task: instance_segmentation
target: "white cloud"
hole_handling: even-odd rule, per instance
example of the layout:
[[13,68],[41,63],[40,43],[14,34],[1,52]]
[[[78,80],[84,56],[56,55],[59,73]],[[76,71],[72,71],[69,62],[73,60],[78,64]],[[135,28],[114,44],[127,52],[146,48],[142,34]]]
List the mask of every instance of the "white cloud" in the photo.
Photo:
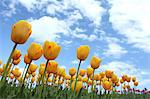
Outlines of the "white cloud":
[[118,32],[126,37],[128,41],[128,43],[133,44],[133,46],[141,49],[147,52],[150,52],[150,28],[149,30],[150,22],[150,5],[149,7],[150,1],[148,0],[119,0],[121,1],[115,0],[108,0],[108,1],[111,5],[111,9],[109,10],[110,14],[110,19],[109,19],[112,24],[113,28],[118,31]]
[[126,54],[127,52],[124,48],[119,45],[119,44],[111,42],[111,43],[108,44],[108,49],[105,50],[103,54],[107,56],[113,56],[118,58],[119,57],[122,55]]
[[39,18],[41,19],[29,20],[31,21],[30,23],[32,24],[32,28],[33,32],[31,36],[33,38],[37,41],[40,42],[45,42],[43,41],[48,40],[55,41],[58,37],[59,39],[59,35],[57,34],[61,33],[67,35],[68,33],[68,29],[69,29],[65,21],[57,19],[58,18],[47,17],[49,16],[45,16],[43,17]]
[[73,59],[72,64],[78,64],[80,62],[78,60],[74,60]]

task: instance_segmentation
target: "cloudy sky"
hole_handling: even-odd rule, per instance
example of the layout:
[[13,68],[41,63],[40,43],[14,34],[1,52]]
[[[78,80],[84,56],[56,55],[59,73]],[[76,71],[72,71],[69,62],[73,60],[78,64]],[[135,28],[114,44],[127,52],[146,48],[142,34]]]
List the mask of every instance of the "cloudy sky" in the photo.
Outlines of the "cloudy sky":
[[[31,36],[28,40],[24,45],[20,45],[16,48],[22,51],[22,62],[18,65],[20,68],[24,68],[23,57],[27,49],[31,42],[36,42],[42,44],[46,40],[55,41],[63,47],[60,54],[56,60],[59,64],[59,66],[64,66],[67,72],[69,67],[77,67],[78,61],[76,57],[76,48],[82,45],[89,45],[91,49],[89,56],[85,62],[83,62],[81,68],[85,68],[89,67],[90,58],[94,55],[101,57],[103,61],[100,68],[96,72],[98,73],[107,69],[113,70],[120,76],[123,74],[127,74],[133,76],[137,76],[137,80],[139,80],[139,88],[143,88],[146,87],[150,89],[149,83],[150,83],[150,45],[150,28],[149,30],[150,22],[150,6],[149,8],[150,0],[87,0],[24,0],[1,0],[0,5],[0,58],[5,64],[14,44],[10,39],[11,31],[11,25],[20,20],[28,20],[32,24],[32,28],[33,32]],[[34,61],[35,64],[45,63],[46,61],[42,56],[38,61]]]

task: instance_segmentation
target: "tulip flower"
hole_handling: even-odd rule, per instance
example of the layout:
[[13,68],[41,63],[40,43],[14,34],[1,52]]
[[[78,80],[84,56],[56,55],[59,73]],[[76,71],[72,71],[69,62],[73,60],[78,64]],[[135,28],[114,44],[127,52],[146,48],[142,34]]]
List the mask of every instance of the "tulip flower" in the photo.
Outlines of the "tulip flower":
[[21,44],[25,43],[31,34],[32,33],[31,26],[28,22],[24,20],[21,20],[19,21],[12,26],[11,40],[15,43],[20,44]]
[[84,76],[86,72],[84,69],[80,69],[79,75]]
[[56,44],[58,43],[46,41],[44,42],[43,51],[44,57],[48,60],[56,60],[54,59],[58,56],[61,49],[62,48],[58,45]]
[[123,81],[126,81],[127,77],[127,75],[123,75],[122,78]]
[[2,60],[0,60],[0,65],[2,65]]
[[71,86],[72,91],[79,92],[81,90],[82,86],[82,81],[77,81],[76,85],[77,84],[76,89],[75,87],[75,81],[74,81]]
[[34,83],[35,79],[35,77],[32,77],[31,82]]
[[134,86],[138,86],[138,82],[136,82],[138,81],[134,82]]
[[90,77],[93,73],[93,68],[89,67],[87,69],[87,76]]
[[13,60],[13,64],[15,65],[19,64],[20,60],[21,62],[20,58],[16,60]]
[[43,54],[43,50],[41,45],[33,42],[33,44],[32,42],[28,49],[28,56],[31,60],[35,60],[39,59],[42,55]]
[[87,58],[90,51],[90,50],[89,46],[85,45],[83,45],[78,48],[77,49],[77,58],[80,60],[79,63],[76,75],[75,85],[74,90],[76,89],[76,85],[79,71],[81,63],[81,61],[83,61]]
[[113,74],[113,71],[109,70],[106,70],[105,73],[107,78],[111,78]]
[[109,81],[106,81],[102,82],[102,85],[105,90],[109,90],[111,87],[111,83]]
[[132,81],[135,82],[136,81],[136,77],[132,77]]
[[65,68],[62,68],[58,67],[57,71],[57,75],[62,76],[63,76],[64,72],[65,72]]
[[54,61],[50,61],[48,64],[47,68],[46,69],[47,73],[51,73],[56,74],[58,69],[58,63]]
[[69,70],[69,74],[72,76],[74,76],[76,72],[76,69],[74,68],[70,68]]
[[28,56],[28,54],[25,54],[24,57],[24,63],[28,64],[32,61],[31,60]]
[[92,89],[93,91],[93,87],[94,77],[94,73],[95,69],[96,69],[100,66],[101,60],[101,59],[95,56],[94,55],[91,59],[90,64],[91,66],[94,70],[93,71],[92,84]]
[[32,73],[36,71],[37,67],[37,65],[35,64],[30,64],[28,71],[29,69],[31,72]]

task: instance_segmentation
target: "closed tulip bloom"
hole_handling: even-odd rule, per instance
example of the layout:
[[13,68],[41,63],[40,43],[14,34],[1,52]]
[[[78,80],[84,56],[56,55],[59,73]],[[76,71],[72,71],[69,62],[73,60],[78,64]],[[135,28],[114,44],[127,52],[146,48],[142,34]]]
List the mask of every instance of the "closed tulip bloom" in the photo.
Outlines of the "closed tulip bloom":
[[100,72],[100,75],[103,79],[105,76],[105,72]]
[[113,71],[109,70],[106,70],[105,73],[107,78],[111,78],[113,74]]
[[84,69],[80,69],[79,75],[84,76],[86,72]]
[[111,83],[108,81],[104,81],[102,84],[102,85],[105,90],[109,90],[111,87]]
[[111,80],[113,83],[116,83],[118,79],[117,75],[113,74]]
[[99,79],[99,74],[95,74],[94,76],[94,80],[98,81]]
[[88,83],[88,85],[92,85],[92,80],[89,80]]
[[[82,86],[82,81],[77,81],[76,86],[75,92],[79,92],[81,90]],[[72,82],[71,87],[72,91],[74,91],[75,83],[75,81],[73,81],[73,84]]]
[[122,78],[123,81],[127,81],[126,80],[128,76],[127,75],[123,75]]
[[21,70],[20,72],[18,68],[15,68],[12,72],[12,74],[16,77],[20,77],[21,75]]
[[20,44],[21,44],[25,43],[31,34],[32,33],[31,26],[28,22],[24,20],[21,20],[19,21],[12,26],[11,40],[15,43]]
[[70,75],[66,75],[65,78],[66,80],[70,80],[71,79]]
[[0,66],[2,64],[2,60],[0,60]]
[[125,82],[124,81],[123,79],[120,79],[120,82],[121,84]]
[[56,74],[58,69],[58,63],[54,61],[50,61],[48,64],[46,69],[47,73],[52,73]]
[[136,77],[132,77],[132,81],[135,82],[136,81]]
[[131,77],[127,77],[126,80],[128,82],[132,81],[131,80]]
[[20,50],[15,49],[15,50],[12,55],[12,59],[15,60],[19,59],[21,55],[21,54]]
[[138,86],[138,82],[136,82],[138,81],[134,82],[134,86]]
[[39,59],[42,55],[43,54],[43,50],[41,45],[33,42],[33,44],[32,42],[28,49],[28,56],[31,60],[35,60]]
[[69,69],[69,73],[72,77],[73,76],[76,74],[76,68],[71,68]]
[[93,73],[93,68],[89,67],[87,69],[87,76],[90,77]]
[[83,45],[78,48],[77,49],[77,58],[82,61],[86,59],[88,57],[90,50],[89,46],[85,45]]
[[82,81],[82,76],[80,74],[78,77],[78,81]]
[[85,77],[81,80],[84,82],[88,82],[88,77]]
[[26,76],[27,80],[29,78],[29,74],[27,74]]
[[95,56],[93,56],[90,62],[91,67],[94,69],[95,69],[99,68],[101,61],[101,59]]
[[33,71],[32,76],[35,77],[36,73],[34,72]]
[[39,73],[41,75],[45,74],[44,73],[45,68],[45,64],[40,64]]
[[24,63],[28,64],[32,61],[31,60],[26,53],[24,56]]
[[55,60],[55,57],[56,59],[59,54],[61,49],[62,48],[58,45],[56,44],[58,43],[53,42],[45,41],[43,48],[43,52],[44,56],[47,60]]
[[107,81],[109,80],[107,79],[109,78],[105,77],[103,79],[102,77],[102,82]]
[[35,72],[37,68],[37,65],[35,64],[30,64],[29,71],[30,69],[31,73]]
[[57,71],[57,75],[62,76],[65,71],[65,68],[62,68],[58,67]]
[[34,83],[35,79],[35,77],[32,77],[31,82]]
[[4,70],[1,66],[0,69],[0,73],[3,73]]
[[21,62],[20,58],[16,60],[13,60],[13,64],[15,65],[19,64],[20,60]]

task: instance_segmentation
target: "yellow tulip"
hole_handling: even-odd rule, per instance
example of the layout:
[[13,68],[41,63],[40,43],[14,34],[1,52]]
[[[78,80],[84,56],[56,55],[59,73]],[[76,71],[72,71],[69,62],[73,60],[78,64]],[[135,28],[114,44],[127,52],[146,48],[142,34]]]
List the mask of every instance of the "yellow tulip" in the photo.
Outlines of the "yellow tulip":
[[30,69],[31,73],[35,72],[37,68],[37,65],[35,64],[30,64],[29,71]]
[[24,63],[28,64],[32,61],[31,60],[26,53],[24,56]]
[[93,73],[93,68],[89,67],[87,69],[87,76],[90,77]]
[[72,78],[68,75],[66,75],[65,78],[66,80],[70,80]]
[[32,77],[31,82],[34,83],[35,79],[35,77]]
[[100,72],[100,75],[103,79],[105,76],[105,72]]
[[86,72],[84,69],[80,69],[79,74],[79,75],[84,76]]
[[21,54],[20,50],[15,49],[12,55],[12,59],[15,60],[19,59],[21,55]]
[[82,61],[86,59],[87,58],[90,51],[90,50],[89,46],[85,45],[83,45],[78,48],[77,49],[77,58]]
[[76,74],[76,68],[71,68],[69,69],[69,73],[72,77],[73,76]]
[[28,73],[26,76],[27,80],[29,76],[29,75]]
[[111,78],[113,74],[113,71],[109,70],[106,70],[105,73],[107,78]]
[[0,66],[2,64],[2,60],[0,60]]
[[123,75],[122,78],[123,81],[126,81],[128,76],[127,75]]
[[128,82],[132,81],[131,80],[131,77],[127,77],[126,80]]
[[136,81],[136,77],[132,77],[132,81],[135,82]]
[[80,74],[78,77],[78,81],[82,81],[82,76]]
[[58,63],[54,61],[50,61],[48,64],[46,69],[47,73],[52,73],[56,74],[58,69]]
[[99,74],[95,74],[94,76],[94,80],[98,81],[99,79]]
[[39,73],[41,75],[45,74],[44,73],[45,68],[45,64],[40,64]]
[[76,86],[76,88],[73,87],[75,87],[75,81],[74,80],[72,84],[71,85],[71,87],[73,92],[75,88],[76,93],[77,92],[79,92],[82,87],[82,81],[77,81]]
[[33,71],[32,76],[35,77],[36,73],[34,72]]
[[102,77],[102,82],[108,81],[108,78],[104,77],[103,79]]
[[109,81],[106,81],[102,82],[102,85],[105,90],[109,90],[111,87],[111,83]]
[[54,59],[58,57],[56,56],[58,56],[61,49],[62,48],[58,45],[56,44],[58,43],[53,42],[45,41],[43,48],[43,52],[44,56],[47,60],[54,60]]
[[62,76],[65,71],[65,68],[62,68],[58,67],[57,75]]
[[41,45],[33,42],[33,44],[32,42],[28,49],[28,56],[31,60],[35,60],[39,59],[42,55],[43,54],[43,50]]
[[19,64],[20,60],[21,61],[19,57],[17,60],[13,60],[13,64],[15,65]]
[[20,77],[21,75],[21,70],[20,72],[18,68],[14,68],[16,69],[12,70],[12,74],[16,77]]
[[88,82],[88,77],[86,77],[81,80],[84,82]]
[[111,80],[113,83],[116,83],[118,78],[117,79],[117,75],[113,74]]
[[3,73],[4,70],[1,66],[0,69],[0,73]]
[[134,82],[134,86],[138,86],[138,82],[136,82],[138,81]]
[[15,43],[20,44],[21,44],[25,43],[31,34],[32,33],[31,26],[28,22],[24,20],[21,20],[19,21],[12,26],[11,40]]
[[90,62],[91,67],[94,69],[95,69],[99,68],[101,61],[101,59],[95,56],[93,56]]

